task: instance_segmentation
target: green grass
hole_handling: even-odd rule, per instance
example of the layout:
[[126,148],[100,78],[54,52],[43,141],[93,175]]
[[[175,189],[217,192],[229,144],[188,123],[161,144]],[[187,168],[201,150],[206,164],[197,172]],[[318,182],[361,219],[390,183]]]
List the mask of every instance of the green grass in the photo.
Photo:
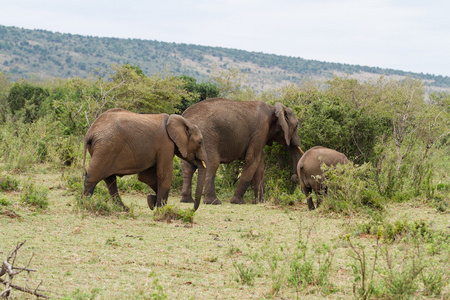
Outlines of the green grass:
[[[369,263],[375,254],[374,225],[401,224],[405,235],[417,223],[429,233],[450,234],[448,227],[450,216],[439,212],[430,205],[411,201],[386,205],[384,223],[373,222],[365,215],[350,216],[328,215],[318,210],[309,213],[306,204],[296,204],[285,208],[266,203],[255,205],[233,205],[223,196],[224,203],[219,206],[202,205],[188,221],[173,219],[155,220],[157,210],[149,211],[145,194],[137,192],[122,193],[123,202],[133,209],[133,218],[122,212],[104,216],[75,209],[77,194],[69,189],[59,173],[46,165],[37,166],[27,173],[15,176],[22,184],[30,180],[34,185],[47,191],[48,206],[45,210],[35,211],[20,201],[21,193],[15,192],[1,195],[9,202],[7,209],[19,214],[20,218],[9,217],[9,214],[0,214],[0,260],[5,259],[18,242],[27,241],[20,251],[15,265],[24,266],[34,256],[29,268],[39,270],[31,274],[29,285],[34,287],[42,280],[42,288],[51,296],[66,299],[217,299],[255,299],[354,298],[353,285],[360,282],[352,267],[358,264],[349,254],[350,246],[342,237],[348,235],[354,244],[363,247]],[[423,242],[423,252],[413,258],[425,261],[433,268],[424,268],[422,273],[418,274],[405,292],[408,296],[445,298],[450,296],[450,288],[442,268],[449,263],[450,241],[442,239]],[[405,259],[405,249],[416,250],[415,246],[405,238],[385,245],[380,249],[377,268],[385,273],[384,281],[376,271],[373,279],[382,286],[375,286],[372,294],[381,298],[395,297],[404,291],[394,285],[402,284],[402,274],[394,273],[388,276],[390,270],[384,256],[390,252],[398,264]],[[171,195],[168,206],[182,212],[190,212],[192,204],[179,203],[179,195]],[[16,275],[14,283],[20,285],[25,283],[25,276]],[[14,295],[19,298],[26,296],[15,290]],[[403,264],[405,270],[409,270],[409,264]]]

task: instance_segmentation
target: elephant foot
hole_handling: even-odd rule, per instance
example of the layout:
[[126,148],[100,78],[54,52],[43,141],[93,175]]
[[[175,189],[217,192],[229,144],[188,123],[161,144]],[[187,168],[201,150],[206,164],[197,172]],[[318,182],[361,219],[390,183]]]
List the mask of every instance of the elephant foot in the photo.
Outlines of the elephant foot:
[[148,195],[147,198],[147,202],[150,209],[153,210],[156,204],[157,200],[157,196],[155,195]]
[[187,195],[182,195],[180,202],[185,203],[193,203],[195,202],[191,195],[185,196]]
[[238,197],[234,196],[233,197],[230,202],[230,203],[235,204],[245,204],[245,202],[243,198],[242,197]]
[[217,198],[205,198],[204,201],[205,204],[218,205],[222,204],[222,202]]
[[118,205],[124,210],[122,211],[128,212],[131,210],[124,204],[120,198],[114,198],[115,201],[117,205]]
[[255,198],[252,200],[252,204],[254,204],[263,203],[264,201],[264,199],[262,198]]

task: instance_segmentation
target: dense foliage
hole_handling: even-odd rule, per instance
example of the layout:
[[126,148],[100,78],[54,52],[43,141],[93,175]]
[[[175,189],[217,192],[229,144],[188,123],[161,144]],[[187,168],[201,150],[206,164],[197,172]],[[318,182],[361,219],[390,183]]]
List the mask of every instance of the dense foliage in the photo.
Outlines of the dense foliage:
[[[335,77],[325,82],[309,82],[300,86],[288,85],[279,89],[269,90],[259,95],[245,84],[245,76],[236,69],[212,74],[210,81],[200,82],[190,76],[158,75],[147,75],[139,66],[126,64],[113,66],[107,76],[98,75],[88,79],[74,78],[53,80],[40,83],[24,80],[11,83],[4,74],[0,74],[1,130],[1,162],[6,169],[23,170],[37,162],[49,162],[59,165],[79,167],[82,156],[82,139],[87,128],[100,114],[110,108],[121,107],[138,113],[181,113],[189,106],[208,97],[223,96],[242,101],[258,98],[271,104],[280,102],[293,109],[300,122],[299,132],[304,150],[319,144],[345,153],[354,164],[365,166],[359,171],[354,170],[347,182],[360,183],[345,191],[354,194],[357,185],[368,191],[361,192],[355,203],[370,203],[382,209],[381,199],[392,199],[402,201],[416,197],[423,197],[444,212],[448,209],[448,162],[444,158],[449,156],[450,105],[450,95],[446,93],[437,93],[425,96],[422,81],[414,79],[393,80],[382,77],[376,81],[362,82],[349,78]],[[281,145],[275,144],[265,148],[265,167],[266,199],[281,204],[292,203],[299,200],[300,192],[298,186],[290,181],[292,167],[289,152]],[[221,166],[216,182],[217,189],[222,193],[231,192],[239,176],[242,162]],[[181,187],[180,178],[174,178],[174,191]],[[176,161],[174,173],[176,177],[180,175],[180,164]],[[341,198],[353,196],[339,193]],[[339,184],[330,180],[330,185]]]

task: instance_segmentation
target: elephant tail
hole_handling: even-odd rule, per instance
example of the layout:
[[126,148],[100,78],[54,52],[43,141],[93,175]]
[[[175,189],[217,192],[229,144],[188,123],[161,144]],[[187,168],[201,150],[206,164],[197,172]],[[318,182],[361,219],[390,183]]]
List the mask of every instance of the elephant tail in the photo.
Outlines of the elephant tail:
[[84,142],[84,148],[83,165],[83,176],[85,177],[87,176],[87,172],[85,166],[86,156],[87,148],[88,144],[92,141],[90,140],[85,139]]

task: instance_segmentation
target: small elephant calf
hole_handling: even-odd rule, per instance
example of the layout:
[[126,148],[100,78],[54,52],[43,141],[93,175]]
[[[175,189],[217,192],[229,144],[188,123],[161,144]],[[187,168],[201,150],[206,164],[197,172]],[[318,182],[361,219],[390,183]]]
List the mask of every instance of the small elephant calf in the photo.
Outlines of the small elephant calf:
[[322,183],[324,178],[316,178],[318,175],[322,176],[323,172],[321,168],[322,163],[328,166],[334,166],[338,164],[345,164],[349,162],[348,158],[344,154],[334,150],[320,146],[315,146],[304,153],[297,165],[297,172],[302,191],[306,196],[309,210],[314,210],[315,207],[310,194],[313,191],[320,194],[325,188]]

